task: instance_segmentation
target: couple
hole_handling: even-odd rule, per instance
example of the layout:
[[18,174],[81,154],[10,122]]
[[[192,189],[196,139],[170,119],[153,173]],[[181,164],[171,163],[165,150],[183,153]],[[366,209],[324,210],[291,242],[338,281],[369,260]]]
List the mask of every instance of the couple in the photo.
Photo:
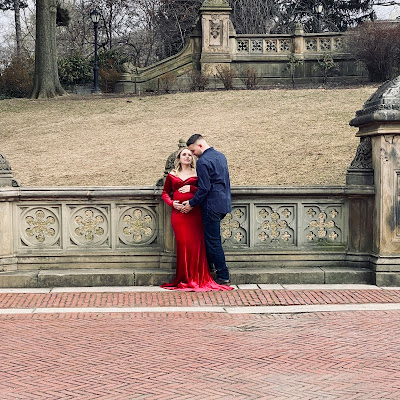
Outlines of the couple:
[[[172,283],[162,285],[163,288],[188,291],[233,290],[229,285],[229,274],[221,241],[220,230],[220,222],[231,209],[231,200],[229,174],[225,156],[208,145],[204,138],[199,133],[190,137],[186,143],[187,147],[181,150],[178,154],[175,161],[175,167],[168,175],[165,182],[162,197],[165,202],[173,208],[171,219],[176,241],[176,277]],[[215,282],[210,273],[209,267],[215,267],[217,277]],[[198,158],[196,176],[196,168],[194,155]]]

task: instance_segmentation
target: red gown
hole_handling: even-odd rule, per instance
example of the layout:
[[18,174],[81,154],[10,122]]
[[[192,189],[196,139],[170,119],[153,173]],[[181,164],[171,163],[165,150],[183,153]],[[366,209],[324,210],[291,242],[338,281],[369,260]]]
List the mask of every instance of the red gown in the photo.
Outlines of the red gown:
[[[233,288],[229,286],[217,284],[213,279],[209,271],[206,254],[201,209],[199,206],[195,206],[189,213],[182,213],[174,208],[172,211],[171,222],[175,234],[176,244],[176,276],[173,282],[161,285],[162,288],[187,291],[211,291],[232,290]],[[176,176],[168,174],[164,186],[162,197],[167,204],[172,207],[175,200],[182,201],[189,200],[193,197],[197,190],[198,181],[197,177],[193,177],[183,180]],[[185,185],[190,185],[190,192],[185,193],[181,193],[177,190]]]

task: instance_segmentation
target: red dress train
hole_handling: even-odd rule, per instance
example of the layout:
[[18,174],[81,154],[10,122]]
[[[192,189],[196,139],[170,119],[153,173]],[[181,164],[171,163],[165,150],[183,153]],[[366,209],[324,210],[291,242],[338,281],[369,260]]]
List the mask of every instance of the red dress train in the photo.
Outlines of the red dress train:
[[[196,206],[188,213],[182,213],[174,208],[172,210],[171,222],[175,234],[176,244],[176,276],[173,282],[161,285],[161,287],[168,289],[187,291],[213,291],[232,290],[233,288],[229,286],[217,284],[213,279],[209,271],[207,262],[201,212],[201,208]],[[183,180],[176,176],[168,174],[163,188],[162,198],[169,206],[173,207],[173,201],[177,200],[181,202],[192,199],[198,188],[198,181],[197,177],[193,177]],[[190,185],[190,192],[184,193],[180,193],[178,189],[186,185]]]

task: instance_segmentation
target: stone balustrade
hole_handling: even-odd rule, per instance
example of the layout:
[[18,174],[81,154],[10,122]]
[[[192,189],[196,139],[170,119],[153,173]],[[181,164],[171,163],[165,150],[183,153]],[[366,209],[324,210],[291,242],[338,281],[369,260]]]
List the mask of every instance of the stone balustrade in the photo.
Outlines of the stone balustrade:
[[[340,33],[308,34],[303,34],[300,36],[279,34],[273,35],[236,35],[234,39],[235,43],[233,47],[233,54],[240,55],[246,54],[251,56],[258,55],[274,56],[275,55],[288,55],[292,53],[304,53],[309,55],[314,54],[329,53],[333,54],[338,53],[348,53],[345,49],[345,42],[348,35]],[[297,48],[303,51],[296,51],[295,41],[300,39],[301,43]]]
[[[145,68],[138,68],[132,65],[126,65],[126,70],[121,76],[116,88],[118,92],[135,92],[147,90],[162,90],[163,77],[167,74],[176,78],[174,89],[189,89],[191,85],[191,75],[194,69],[201,71],[209,77],[209,87],[224,87],[217,77],[217,69],[222,66],[228,67],[234,71],[234,87],[244,87],[243,72],[250,67],[256,72],[258,86],[276,84],[291,84],[293,80],[300,83],[320,82],[325,77],[319,63],[327,53],[337,65],[330,73],[330,80],[337,82],[358,82],[367,80],[368,76],[364,67],[351,53],[346,46],[348,33],[327,32],[319,33],[305,33],[301,24],[297,24],[292,34],[237,34],[230,19],[231,8],[226,0],[213,1],[204,0],[198,21],[185,47],[180,53]],[[305,62],[295,67],[295,76],[291,77],[287,67],[290,54]]]
[[[54,276],[65,270],[101,270],[129,272],[133,278],[125,283],[132,284],[160,283],[172,274],[175,262],[173,233],[170,224],[170,210],[161,199],[160,186],[130,188],[92,187],[66,187],[62,188],[30,187],[4,187],[0,189],[0,228],[3,239],[1,243],[0,286],[6,286],[11,274],[15,276],[22,273],[25,282],[18,285],[39,286],[54,285]],[[321,267],[365,267],[369,258],[363,253],[365,244],[353,245],[350,239],[355,230],[350,224],[349,212],[354,197],[366,204],[372,201],[374,190],[372,186],[356,187],[321,187],[236,187],[232,188],[233,210],[221,223],[221,234],[229,265],[247,276],[254,270],[274,268],[317,266]],[[248,282],[252,279],[248,277],[241,280]]]

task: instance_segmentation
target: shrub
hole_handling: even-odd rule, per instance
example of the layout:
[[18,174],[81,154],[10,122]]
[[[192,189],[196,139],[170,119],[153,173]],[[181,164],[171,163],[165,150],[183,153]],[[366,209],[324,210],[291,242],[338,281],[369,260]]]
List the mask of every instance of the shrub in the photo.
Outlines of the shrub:
[[107,50],[99,52],[98,56],[99,76],[99,84],[102,91],[106,93],[113,92],[116,83],[122,70],[122,64],[130,60],[117,50]]
[[177,78],[175,74],[171,72],[167,72],[160,77],[160,89],[164,90],[166,93],[170,93],[169,92],[175,83],[177,79]]
[[233,70],[231,70],[229,66],[219,65],[216,68],[216,75],[222,82],[226,90],[230,90],[233,89],[233,80],[235,76],[235,74]]
[[209,84],[209,77],[207,73],[194,69],[189,73],[190,86],[190,90],[193,91],[199,90],[200,91],[204,91],[206,86]]
[[323,73],[323,84],[326,84],[327,80],[328,75],[329,77],[330,72],[332,72],[337,69],[337,63],[334,62],[333,59],[332,55],[328,53],[325,53],[322,60],[318,60],[318,64]]
[[24,97],[28,96],[32,88],[33,82],[34,63],[32,59],[26,59],[14,58],[9,62],[4,62],[0,74],[0,95],[3,97]]
[[297,67],[303,64],[303,60],[302,60],[298,58],[293,54],[291,54],[287,56],[288,60],[288,61],[286,65],[286,69],[289,71],[293,90],[295,87],[295,72]]
[[75,85],[84,84],[93,81],[93,63],[89,60],[85,58],[79,53],[76,53],[72,55],[58,60],[58,70],[60,82],[63,86],[70,87]]
[[247,89],[255,89],[257,84],[258,78],[257,73],[255,68],[251,66],[246,66],[245,68],[241,70],[240,74],[242,82],[244,83]]
[[348,44],[351,50],[359,60],[363,61],[368,71],[370,80],[374,82],[379,82],[392,79],[400,73],[400,23],[382,22],[365,22],[359,27],[353,30]]
[[99,86],[103,93],[109,93],[114,91],[114,88],[117,81],[121,73],[114,69],[105,69],[101,68],[103,69],[99,69]]

